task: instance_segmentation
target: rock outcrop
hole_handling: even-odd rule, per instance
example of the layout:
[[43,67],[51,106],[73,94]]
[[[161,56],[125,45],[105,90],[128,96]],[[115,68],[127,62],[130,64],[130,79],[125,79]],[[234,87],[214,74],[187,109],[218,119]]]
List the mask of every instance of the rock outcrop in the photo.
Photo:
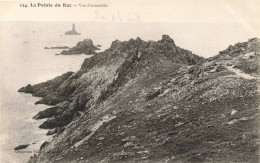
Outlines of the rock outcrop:
[[[174,41],[169,36],[164,35],[161,40],[145,42],[139,38],[122,42],[117,40],[112,43],[110,48],[85,60],[80,70],[74,73],[68,73],[49,81],[33,86],[29,85],[19,90],[20,91],[43,97],[38,103],[56,105],[36,114],[35,119],[49,118],[39,127],[43,128],[52,129],[48,134],[55,134],[53,140],[45,144],[38,155],[32,158],[30,162],[129,162],[133,161],[140,162],[146,161],[161,162],[204,162],[221,161],[244,162],[257,162],[259,149],[258,123],[259,97],[258,87],[259,39],[252,39],[247,42],[237,44],[212,58],[205,59],[175,45]],[[245,77],[244,74],[248,74],[251,78]]]
[[68,55],[81,54],[85,54],[89,55],[96,54],[95,50],[101,50],[98,47],[93,45],[93,41],[90,39],[86,39],[82,41],[77,43],[77,45],[68,50],[64,50],[59,54],[64,55]]
[[14,150],[18,150],[27,148],[30,144],[26,144],[24,145],[20,145],[14,148]]
[[55,47],[44,47],[44,49],[69,49],[69,47],[67,46],[59,46]]

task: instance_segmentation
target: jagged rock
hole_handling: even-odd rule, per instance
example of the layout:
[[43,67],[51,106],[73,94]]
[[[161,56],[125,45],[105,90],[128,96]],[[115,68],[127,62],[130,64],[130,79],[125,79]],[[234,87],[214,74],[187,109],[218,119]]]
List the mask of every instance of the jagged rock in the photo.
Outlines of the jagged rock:
[[33,89],[31,85],[32,84],[29,84],[25,87],[23,87],[18,90],[18,92],[31,93],[33,93]]
[[55,116],[54,118],[50,119],[47,120],[40,125],[39,128],[46,129],[53,129],[57,127],[61,127],[65,126],[70,123],[73,118],[73,112],[69,111],[65,111],[67,112],[62,113],[62,115]]
[[93,41],[90,39],[86,39],[82,41],[77,43],[77,45],[68,50],[64,50],[59,54],[66,55],[82,54],[92,55],[90,54],[96,54],[95,50],[101,50],[98,47],[93,45]]
[[[41,83],[31,86],[30,84],[25,87],[20,88],[18,91],[19,92],[30,93],[34,96],[40,97],[44,97],[45,96],[51,92],[52,92],[61,86],[63,82],[67,80],[73,73],[74,72],[68,72],[64,74],[46,82]],[[47,100],[41,100],[37,102],[35,102],[39,104],[42,103],[53,105],[54,105],[60,102],[65,99],[61,97],[59,98],[54,98]],[[74,90],[72,90],[64,90],[70,92]],[[66,95],[66,92],[63,92],[64,95]]]
[[58,129],[57,131],[57,128],[55,128],[50,130],[49,130],[46,135],[52,135],[56,133],[57,133]]
[[44,149],[45,147],[49,145],[49,142],[46,141],[41,145],[40,150],[40,151]]
[[49,108],[39,112],[39,113],[32,118],[36,119],[40,119],[53,117],[53,116],[61,114],[63,112],[64,108],[58,107],[52,107],[50,108]]
[[118,40],[114,40],[116,41],[113,41],[110,47],[111,50],[114,50],[120,48],[120,46],[122,42]]

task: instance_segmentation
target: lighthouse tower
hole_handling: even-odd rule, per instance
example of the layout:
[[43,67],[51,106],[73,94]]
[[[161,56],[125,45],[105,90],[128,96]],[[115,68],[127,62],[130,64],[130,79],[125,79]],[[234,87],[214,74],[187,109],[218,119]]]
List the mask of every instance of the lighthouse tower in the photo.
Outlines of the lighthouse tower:
[[73,23],[72,27],[72,31],[76,31],[75,28],[75,24]]
[[72,26],[72,30],[65,32],[65,35],[79,35],[81,34],[77,32],[75,28],[75,24],[73,22]]

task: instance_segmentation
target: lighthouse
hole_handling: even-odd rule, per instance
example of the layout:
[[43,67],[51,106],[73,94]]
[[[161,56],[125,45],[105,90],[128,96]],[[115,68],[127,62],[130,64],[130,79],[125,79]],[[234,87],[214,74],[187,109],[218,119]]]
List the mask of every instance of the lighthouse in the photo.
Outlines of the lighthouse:
[[79,35],[81,34],[77,32],[75,28],[75,24],[73,22],[72,26],[72,30],[65,32],[65,35]]
[[73,23],[72,27],[72,31],[76,31],[75,28],[75,24]]

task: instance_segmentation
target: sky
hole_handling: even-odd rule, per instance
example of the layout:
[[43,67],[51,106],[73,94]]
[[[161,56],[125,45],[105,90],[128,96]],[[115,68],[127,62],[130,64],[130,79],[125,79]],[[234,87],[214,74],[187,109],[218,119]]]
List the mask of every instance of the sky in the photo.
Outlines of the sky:
[[[188,49],[201,56],[208,57],[215,55],[220,51],[232,44],[245,41],[251,38],[260,36],[260,13],[258,9],[260,2],[259,0],[160,0],[160,2],[156,0],[83,0],[66,0],[60,1],[54,0],[50,1],[42,0],[30,2],[28,0],[18,1],[13,0],[5,1],[0,1],[0,22],[15,21],[50,22],[66,22],[70,23],[74,22],[99,23],[108,27],[105,29],[116,28],[115,32],[124,33],[130,37],[135,37],[135,34],[131,35],[127,32],[131,30],[131,23],[136,29],[137,33],[149,31],[151,35],[160,34],[169,34],[179,46]],[[64,3],[79,6],[77,7],[22,7],[24,4],[30,6],[31,3],[38,5],[38,3],[55,5]],[[80,7],[80,5],[104,4],[108,7]],[[129,23],[129,26],[124,26],[120,28],[120,24]],[[1,31],[1,22],[0,29]]]

